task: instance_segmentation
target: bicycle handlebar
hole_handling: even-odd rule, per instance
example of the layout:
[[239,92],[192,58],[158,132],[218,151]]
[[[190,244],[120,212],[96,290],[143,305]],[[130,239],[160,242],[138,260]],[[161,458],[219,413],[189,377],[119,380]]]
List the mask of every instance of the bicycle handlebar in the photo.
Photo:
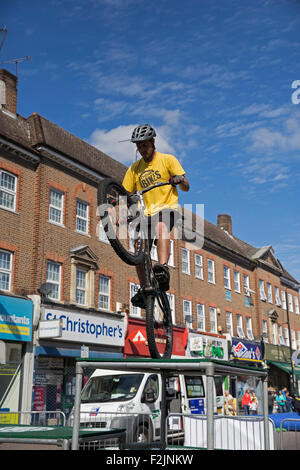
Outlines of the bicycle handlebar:
[[147,188],[141,191],[141,193],[142,195],[151,190],[155,188],[167,185],[172,185],[169,181],[168,182],[160,183],[158,183]]

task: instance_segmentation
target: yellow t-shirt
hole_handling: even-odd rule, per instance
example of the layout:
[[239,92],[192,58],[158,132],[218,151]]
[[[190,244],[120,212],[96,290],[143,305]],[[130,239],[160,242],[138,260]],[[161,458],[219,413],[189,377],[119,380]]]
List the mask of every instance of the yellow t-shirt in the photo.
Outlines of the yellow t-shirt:
[[[159,182],[168,182],[171,176],[178,175],[185,175],[185,172],[179,162],[173,155],[165,154],[156,151],[153,160],[148,163],[142,158],[130,166],[126,173],[122,184],[129,193],[142,190]],[[146,215],[151,216],[163,209],[167,208],[178,209],[178,195],[177,188],[172,186],[162,186],[145,193],[144,198],[146,209]]]

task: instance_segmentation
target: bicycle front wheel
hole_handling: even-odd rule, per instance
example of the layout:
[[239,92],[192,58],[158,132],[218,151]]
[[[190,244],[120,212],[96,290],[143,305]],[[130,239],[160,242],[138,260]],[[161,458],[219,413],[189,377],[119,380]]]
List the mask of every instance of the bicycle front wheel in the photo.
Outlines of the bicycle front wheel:
[[154,294],[147,295],[146,310],[146,326],[148,346],[151,357],[155,359],[168,359],[172,356],[173,340],[173,329],[171,311],[167,295],[164,291],[156,290]]
[[99,184],[98,191],[98,209],[102,225],[108,239],[113,249],[124,262],[130,265],[137,265],[143,262],[144,258],[144,243],[139,222],[139,215],[134,206],[130,204],[129,194],[119,182],[113,179],[105,179]]

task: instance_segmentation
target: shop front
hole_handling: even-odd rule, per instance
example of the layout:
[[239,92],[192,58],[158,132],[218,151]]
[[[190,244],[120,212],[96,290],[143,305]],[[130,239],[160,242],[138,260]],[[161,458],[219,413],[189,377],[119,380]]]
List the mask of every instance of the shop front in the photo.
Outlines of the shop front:
[[33,304],[31,300],[20,297],[4,295],[0,295],[0,409],[18,411],[20,404],[20,390],[22,374],[22,361],[26,343],[32,342],[32,330]]
[[[124,349],[124,357],[150,357],[147,340],[146,324],[144,319],[136,318],[132,318],[128,317],[128,323]],[[188,334],[186,329],[175,326],[173,326],[173,346],[172,357],[185,357],[186,351],[187,342],[187,338]]]
[[[232,337],[231,342],[231,355],[230,360],[236,363],[240,363],[240,364],[259,367],[263,367],[264,353],[264,347],[262,343],[245,339],[245,338]],[[262,413],[262,385],[260,380],[252,376],[250,377],[245,375],[243,376],[238,376],[235,378],[231,378],[230,389],[231,393],[237,400],[237,405],[240,410],[242,409],[241,402],[242,402],[242,398],[246,390],[249,389],[251,393],[254,392],[258,400],[258,406],[257,413]]]
[[216,334],[205,333],[189,332],[188,352],[187,356],[191,358],[206,359],[212,359],[228,361],[228,342],[225,336]]
[[[286,387],[290,391],[292,391],[292,367],[290,349],[289,347],[281,345],[266,344],[266,348],[265,357],[267,364],[269,368],[269,385],[277,390]],[[297,394],[300,390],[300,367],[294,366],[295,384]]]
[[[122,358],[125,338],[126,321],[123,315],[96,311],[84,311],[75,307],[66,309],[43,305],[41,309],[41,320],[39,325],[38,340],[35,350],[35,365],[33,395],[33,411],[50,411],[57,410],[62,411],[68,416],[74,403],[75,389],[75,362],[78,357],[99,359],[104,358]],[[84,378],[84,384],[90,375],[88,370]]]

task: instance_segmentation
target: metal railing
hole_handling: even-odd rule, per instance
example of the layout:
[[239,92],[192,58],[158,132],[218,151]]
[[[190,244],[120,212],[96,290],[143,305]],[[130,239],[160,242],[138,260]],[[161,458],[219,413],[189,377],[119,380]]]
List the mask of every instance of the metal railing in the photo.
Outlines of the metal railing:
[[299,419],[295,418],[286,418],[281,421],[279,430],[280,436],[279,440],[280,444],[280,450],[300,450],[300,416]]

